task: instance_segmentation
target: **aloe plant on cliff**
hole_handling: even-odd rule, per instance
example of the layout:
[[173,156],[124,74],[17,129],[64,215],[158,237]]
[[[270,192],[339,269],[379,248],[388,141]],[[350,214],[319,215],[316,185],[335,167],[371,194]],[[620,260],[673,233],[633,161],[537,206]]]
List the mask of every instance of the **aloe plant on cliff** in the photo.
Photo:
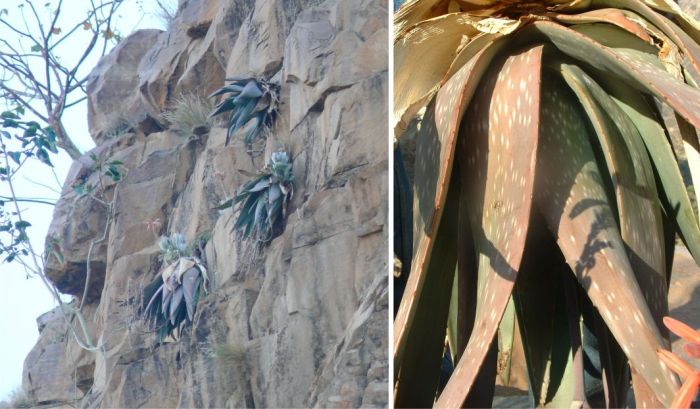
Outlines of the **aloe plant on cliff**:
[[245,134],[244,139],[245,146],[249,148],[260,133],[262,129],[272,127],[277,116],[279,100],[279,86],[267,80],[248,77],[234,77],[225,79],[231,83],[212,93],[210,98],[222,95],[227,95],[215,108],[210,117],[225,113],[230,112],[227,135],[225,145],[228,145],[231,135],[236,131],[252,121],[253,123]]
[[252,237],[261,242],[268,242],[282,231],[284,221],[286,217],[288,204],[292,197],[294,185],[293,184],[292,161],[288,153],[284,151],[279,151],[272,154],[266,167],[252,179],[243,185],[240,191],[232,198],[225,201],[216,208],[220,210],[231,207],[235,204],[239,205],[239,214],[234,226],[235,230],[241,230],[244,238]]
[[153,282],[144,288],[144,302],[148,301],[144,309],[144,316],[153,323],[156,329],[158,342],[162,342],[167,336],[172,335],[182,327],[186,320],[192,322],[197,304],[203,292],[206,292],[206,287],[208,280],[207,270],[200,258],[196,257],[196,242],[188,246],[182,234],[175,234],[169,237],[165,236],[160,239],[161,256],[164,266]]
[[[669,345],[662,319],[668,312],[667,294],[676,233],[680,235],[696,261],[700,260],[700,235],[697,219],[679,168],[677,157],[696,158],[700,145],[695,128],[700,127],[700,91],[693,79],[700,77],[700,25],[668,0],[553,0],[542,2],[483,0],[413,0],[395,14],[395,136],[411,135],[415,144],[413,204],[401,204],[401,208],[413,208],[413,248],[410,273],[394,326],[395,406],[491,406],[497,373],[507,379],[514,333],[520,331],[534,405],[558,407],[592,404],[598,385],[608,408],[624,405],[631,380],[637,407],[669,406],[679,387],[678,379],[657,359],[656,351]],[[438,391],[440,366],[446,336],[455,368],[443,390]],[[675,110],[675,119],[668,122],[659,113],[658,100]],[[671,144],[668,133],[676,121],[685,143]]]

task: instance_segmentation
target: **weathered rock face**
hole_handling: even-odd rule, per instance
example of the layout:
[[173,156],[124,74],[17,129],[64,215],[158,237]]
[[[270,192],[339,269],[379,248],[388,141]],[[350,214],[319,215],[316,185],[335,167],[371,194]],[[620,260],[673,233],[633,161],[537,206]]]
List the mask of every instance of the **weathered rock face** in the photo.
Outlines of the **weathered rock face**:
[[[145,31],[134,33],[101,62],[93,73],[90,90],[90,130],[98,145],[92,153],[106,160],[120,160],[127,172],[119,184],[103,178],[100,197],[115,204],[107,226],[107,207],[89,197],[78,197],[73,186],[83,184],[100,185],[100,175],[89,154],[74,163],[56,209],[47,242],[60,257],[49,258],[47,273],[61,291],[83,297],[89,245],[106,234],[90,251],[90,280],[84,312],[90,336],[101,349],[95,353],[81,350],[72,339],[62,315],[57,310],[40,318],[41,338],[25,362],[24,386],[38,403],[79,403],[94,407],[194,407],[387,406],[388,376],[387,349],[387,93],[387,13],[385,1],[249,0],[183,0],[171,32]],[[160,115],[180,93],[207,93],[224,85],[224,77],[241,74],[265,77],[281,84],[280,115],[265,144],[264,154],[252,160],[246,153],[239,134],[225,147],[226,128],[216,123],[208,134],[185,139],[168,130]],[[182,233],[190,240],[200,233],[211,232],[204,252],[211,279],[208,293],[200,300],[193,323],[186,326],[178,342],[158,344],[139,317],[142,288],[153,280],[161,266],[156,236],[145,225],[157,219],[162,225],[158,234]],[[295,189],[283,233],[264,246],[234,234],[235,210],[218,211],[213,208],[250,178],[244,173],[258,171],[271,153],[284,147],[292,155]],[[107,139],[117,101],[119,119],[133,125],[128,131]]]
[[153,46],[160,34],[160,30],[141,30],[132,34],[119,44],[115,48],[110,54],[101,60],[93,70],[87,85],[88,97],[88,121],[89,131],[98,146],[113,133],[117,133],[121,129],[126,129],[133,123],[144,121],[149,111],[148,107],[141,102],[138,91],[139,65],[144,56]]

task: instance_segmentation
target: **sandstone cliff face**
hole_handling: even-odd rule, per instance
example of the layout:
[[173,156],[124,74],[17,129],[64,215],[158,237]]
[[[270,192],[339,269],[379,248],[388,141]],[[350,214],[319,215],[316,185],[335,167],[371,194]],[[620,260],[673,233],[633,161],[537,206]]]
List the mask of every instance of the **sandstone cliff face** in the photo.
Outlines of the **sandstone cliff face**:
[[[91,275],[85,312],[93,340],[104,348],[98,354],[82,350],[73,342],[59,313],[52,311],[39,318],[40,340],[25,361],[24,387],[39,405],[52,403],[98,407],[274,407],[306,406],[383,407],[387,405],[387,128],[387,5],[382,0],[184,0],[170,31],[145,30],[133,33],[98,64],[88,87],[90,131],[97,145],[92,153],[106,159],[123,161],[129,173],[118,185],[106,183],[105,196],[115,201],[115,214],[107,228],[107,239],[94,247],[90,257]],[[281,113],[266,143],[265,155],[251,162],[238,136],[225,148],[226,124],[214,125],[207,135],[186,138],[171,132],[161,115],[180,94],[190,92],[206,94],[224,85],[224,78],[240,74],[269,77],[281,84]],[[137,316],[142,287],[151,282],[161,266],[156,239],[143,222],[160,219],[163,234],[182,233],[189,239],[204,231],[212,232],[205,253],[212,280],[209,293],[200,301],[193,324],[187,326],[179,341],[158,345]],[[262,248],[236,238],[232,230],[236,215],[231,209],[219,211],[212,209],[248,180],[239,170],[252,172],[262,167],[267,156],[279,148],[286,148],[294,158],[295,191],[284,233]],[[82,297],[89,243],[103,235],[106,210],[90,198],[76,196],[73,184],[98,180],[88,155],[74,163],[56,209],[49,236],[60,248],[64,260],[48,259],[47,274],[62,292]]]

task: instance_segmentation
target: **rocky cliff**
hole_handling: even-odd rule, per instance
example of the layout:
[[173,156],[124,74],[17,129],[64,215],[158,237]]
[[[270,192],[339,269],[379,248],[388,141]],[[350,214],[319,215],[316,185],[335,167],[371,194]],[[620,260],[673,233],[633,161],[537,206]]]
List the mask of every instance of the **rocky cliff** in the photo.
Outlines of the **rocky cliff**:
[[[101,347],[94,353],[78,347],[57,309],[39,317],[40,340],[26,359],[23,386],[37,405],[108,407],[383,407],[387,405],[387,86],[387,2],[380,0],[185,0],[168,31],[142,30],[128,36],[94,68],[88,88],[89,128],[97,147],[73,164],[56,209],[46,245],[62,256],[47,259],[46,274],[60,290],[81,300],[89,266],[90,278],[83,310],[93,342]],[[238,135],[225,147],[227,123],[217,119],[208,131],[191,135],[174,132],[163,114],[184,94],[205,95],[223,86],[226,78],[239,75],[265,78],[280,84],[280,113],[257,158],[250,158]],[[159,221],[159,234],[182,233],[187,239],[209,232],[204,253],[211,280],[208,292],[199,302],[193,322],[185,326],[179,339],[160,344],[139,316],[142,288],[153,280],[162,266],[156,237],[145,223]],[[214,210],[218,203],[229,197],[281,147],[292,153],[295,189],[283,233],[266,245],[243,239],[233,229],[237,215],[234,209]],[[102,160],[122,161],[126,176],[120,181],[101,180],[91,154]],[[113,217],[101,203],[76,191],[75,185],[97,185],[105,201],[114,200]]]

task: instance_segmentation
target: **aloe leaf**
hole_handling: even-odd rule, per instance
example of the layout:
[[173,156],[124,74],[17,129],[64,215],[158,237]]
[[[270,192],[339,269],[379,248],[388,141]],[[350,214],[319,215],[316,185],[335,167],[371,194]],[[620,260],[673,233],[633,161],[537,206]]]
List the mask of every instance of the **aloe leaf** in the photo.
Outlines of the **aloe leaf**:
[[260,98],[263,94],[256,81],[251,78],[246,84],[240,92],[237,98],[256,99]]
[[[394,253],[401,261],[401,275],[398,281],[405,286],[405,282],[410,271],[411,265],[413,241],[412,232],[412,189],[400,147],[396,146],[394,150],[394,188],[393,192],[394,196]],[[397,287],[395,279],[394,314],[397,313],[403,291],[402,290],[396,291]]]
[[[407,125],[417,112],[427,104],[439,87],[462,43],[464,36],[471,37],[475,36],[478,32],[472,25],[472,19],[462,13],[452,13],[422,22],[411,27],[409,31],[397,38],[394,44],[394,54],[395,68],[394,75],[394,113],[397,123],[393,124],[395,131],[395,136],[400,136],[405,130]],[[430,65],[426,65],[425,61],[430,61]]]
[[[438,94],[437,99],[441,102],[429,104],[422,125],[421,132],[416,138],[416,156],[414,194],[414,257],[406,288],[408,294],[419,294],[425,281],[425,270],[432,247],[446,197],[448,179],[451,174],[457,135],[461,118],[482,76],[494,56],[504,44],[492,44],[478,54],[454,76],[448,81]],[[409,296],[402,300],[394,325],[394,345],[395,361],[402,361],[395,358],[402,353],[405,338],[406,323],[410,323],[415,312],[415,297]],[[450,118],[449,129],[445,128],[448,121],[444,118],[453,107],[460,118]],[[438,112],[441,116],[441,128],[438,133],[436,118]],[[454,104],[457,94],[459,98],[458,103]],[[440,114],[438,107],[444,111]]]
[[[629,366],[627,358],[624,352],[609,329],[605,324],[600,314],[596,311],[593,315],[593,325],[597,342],[597,348],[600,358],[601,380],[603,383],[606,407],[619,407],[624,405],[626,401],[630,385]],[[636,386],[640,386],[638,382]]]
[[[159,304],[159,298],[162,294],[163,288],[162,281],[156,291],[149,298],[145,289],[143,294],[146,295],[145,299],[150,299],[144,310],[148,316],[154,316],[158,314],[157,308],[153,311],[151,311],[151,308]],[[158,281],[153,282],[157,283]]]
[[223,210],[232,207],[234,199],[232,198],[231,198],[224,201],[217,206],[212,209],[219,210]]
[[457,365],[472,333],[477,304],[478,292],[478,270],[475,247],[469,219],[470,208],[469,204],[472,199],[467,189],[462,189],[460,195],[460,201],[458,219],[457,246],[458,250],[458,263],[453,284],[448,321],[448,339],[452,356],[453,365]]
[[252,192],[258,192],[268,188],[271,184],[271,182],[269,178],[263,178],[263,179],[257,182],[253,187],[246,189],[247,191]]
[[700,264],[700,231],[697,220],[673,151],[664,130],[659,123],[655,113],[640,93],[615,81],[605,81],[604,86],[618,105],[631,119],[637,128],[648,151],[659,179],[659,187],[662,192],[661,198],[666,214],[674,220],[678,230],[697,264]]
[[425,273],[425,282],[419,293],[405,292],[404,299],[413,298],[416,309],[410,323],[403,323],[398,316],[394,324],[403,325],[407,337],[399,353],[395,353],[394,363],[396,383],[394,407],[427,407],[432,406],[438,386],[441,360],[444,344],[449,306],[449,297],[446,297],[452,285],[457,257],[456,245],[455,241],[459,200],[459,175],[455,173],[445,206],[445,214],[439,228],[431,255]]
[[623,1],[619,0],[593,0],[591,4],[593,6],[612,7],[631,10],[641,15],[654,24],[663,29],[663,24],[658,24],[654,15],[659,16],[663,15],[648,9],[651,8],[667,13],[673,16],[688,34],[688,37],[696,42],[700,42],[700,26],[694,19],[683,12],[677,4],[668,0],[627,0]]
[[233,103],[232,99],[226,99],[220,103],[215,107],[214,111],[210,114],[209,113],[209,118],[211,118],[222,113],[229,111],[235,108],[235,106]]
[[658,328],[662,327],[662,320],[668,313],[663,225],[651,162],[637,129],[632,121],[597,83],[577,66],[561,64],[560,69],[565,80],[577,96],[592,123],[601,145],[616,192],[621,236],[627,246],[630,261],[640,287],[655,319]]
[[246,133],[244,137],[244,141],[245,145],[251,145],[255,136],[257,135],[263,123],[265,113],[261,111],[251,117],[251,119],[255,119],[254,123]]
[[563,280],[569,270],[552,236],[538,212],[533,210],[531,225],[527,239],[526,248],[513,294],[526,360],[530,386],[536,407],[572,407],[574,387],[573,378],[573,362],[571,354],[571,343],[566,312],[566,300]]
[[569,270],[563,276],[564,295],[566,299],[566,307],[569,336],[572,357],[571,364],[571,392],[573,404],[579,407],[589,407],[585,390],[585,369],[583,345],[582,329],[581,325],[583,320],[582,309],[580,298],[585,297],[583,291]]
[[690,171],[693,182],[693,186],[695,189],[696,198],[698,197],[700,190],[700,150],[699,150],[687,140],[683,140],[683,149],[685,153],[686,158],[688,162],[688,167]]
[[543,85],[542,120],[539,159],[537,165],[538,187],[535,191],[535,199],[571,268],[626,354],[632,367],[639,372],[650,385],[661,402],[669,404],[677,388],[673,375],[659,364],[655,351],[665,345],[634,275],[607,199],[600,174],[588,138],[588,132],[580,109],[575,101],[558,82]]
[[[700,142],[695,128],[681,117],[676,114],[675,116],[685,155],[687,161],[690,179],[697,198],[698,191],[700,190]],[[696,202],[694,208],[695,215],[700,216],[700,209]]]
[[176,325],[176,312],[182,301],[184,296],[184,294],[182,286],[178,286],[173,293],[172,299],[170,303],[169,314],[169,318],[172,325]]
[[[465,402],[496,333],[500,320],[509,300],[523,253],[531,209],[539,124],[539,104],[541,63],[543,47],[537,46],[508,57],[503,65],[491,66],[493,75],[484,79],[468,109],[462,125],[460,166],[464,177],[469,176],[466,187],[472,196],[470,203],[470,219],[478,255],[479,289],[474,328],[464,353],[438,401],[437,406],[459,407]],[[460,107],[453,104],[461,99],[462,87],[446,88],[439,93],[437,107],[439,129],[447,129],[459,115]],[[459,73],[452,77],[461,83]],[[454,111],[450,114],[446,111],[448,106]],[[443,169],[449,166],[442,162]]]
[[194,301],[194,296],[199,285],[201,281],[201,276],[199,271],[197,267],[192,267],[186,271],[183,275],[182,285],[184,298],[186,303],[187,313],[190,321],[194,320],[193,319],[195,306]]
[[[663,328],[663,317],[668,315],[666,256],[663,226],[651,164],[640,136],[634,124],[601,87],[578,67],[563,64],[560,68],[565,79],[577,95],[593,124],[603,149],[617,194],[622,239],[627,246],[631,265],[658,328]],[[657,406],[661,403],[656,401],[647,384],[635,372],[633,380],[637,405]],[[625,399],[627,382],[622,382],[618,389],[620,397]],[[623,404],[624,400],[620,400],[611,404]]]
[[696,127],[700,127],[700,91],[677,80],[664,70],[632,54],[623,53],[604,46],[585,35],[551,22],[541,21],[535,21],[529,26],[522,30],[520,34],[523,38],[528,38],[531,32],[537,32],[543,35],[561,51],[570,56],[603,71],[618,77],[632,87],[651,94],[663,100]]
[[559,22],[570,25],[574,25],[590,23],[607,23],[618,27],[636,36],[646,43],[651,44],[653,40],[642,26],[631,20],[621,11],[615,8],[604,8],[577,14],[558,14],[552,13],[549,16]]
[[240,107],[239,115],[235,123],[235,130],[240,128],[247,123],[250,119],[249,115],[254,109],[258,101],[255,99],[250,99],[241,109]]
[[694,69],[696,74],[700,76],[700,46],[683,30],[670,20],[663,15],[655,12],[645,5],[637,6],[638,2],[633,1],[629,3],[628,7],[632,8],[650,22],[660,29],[679,47]]
[[228,93],[233,93],[235,94],[241,91],[243,88],[242,86],[234,84],[229,84],[217,90],[209,95],[208,98],[212,98],[216,96],[222,95]]

